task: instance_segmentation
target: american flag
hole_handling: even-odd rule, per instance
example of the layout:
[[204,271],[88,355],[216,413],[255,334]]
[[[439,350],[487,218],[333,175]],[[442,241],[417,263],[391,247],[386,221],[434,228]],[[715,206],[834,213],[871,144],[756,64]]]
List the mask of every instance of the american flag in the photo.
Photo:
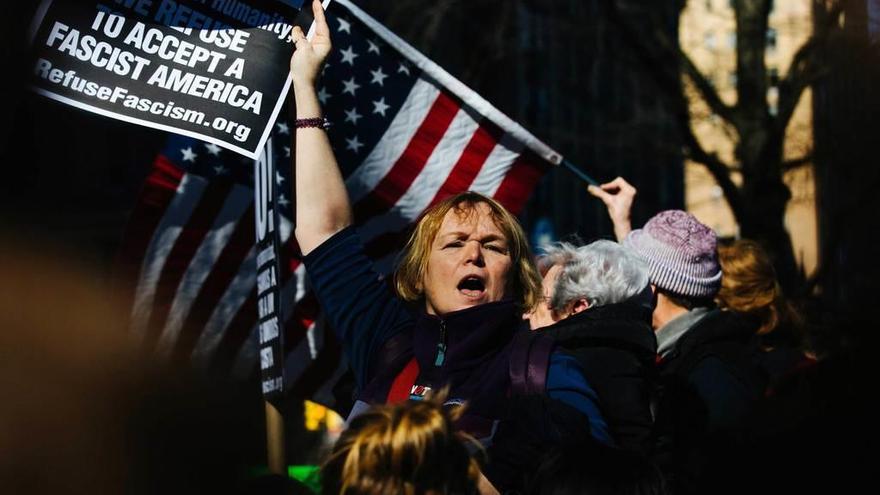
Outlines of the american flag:
[[[361,235],[380,272],[388,272],[413,220],[427,207],[452,194],[470,189],[494,197],[516,214],[521,209],[543,172],[562,157],[348,1],[336,0],[327,13],[334,45],[318,93],[331,126],[329,135],[344,176]],[[257,351],[252,164],[213,146],[182,137],[173,137],[157,160],[133,215],[122,258],[136,286],[133,290],[133,332],[161,356],[190,361],[198,367],[243,376],[256,376]],[[286,355],[285,378],[287,391],[326,403],[332,402],[330,387],[344,370],[332,332],[324,332],[316,300],[309,289],[288,219],[280,228],[286,247],[282,293]],[[283,213],[290,203],[290,125],[280,120],[275,128],[278,198]]]
[[379,267],[386,271],[411,222],[427,207],[452,194],[467,190],[477,191],[496,198],[515,214],[520,211],[536,182],[551,163],[560,163],[561,156],[541,142],[486,101],[347,0],[336,0],[327,13],[335,49],[325,68],[319,93],[327,117],[334,125],[330,135],[338,161],[342,169],[360,231],[370,254],[380,260]]

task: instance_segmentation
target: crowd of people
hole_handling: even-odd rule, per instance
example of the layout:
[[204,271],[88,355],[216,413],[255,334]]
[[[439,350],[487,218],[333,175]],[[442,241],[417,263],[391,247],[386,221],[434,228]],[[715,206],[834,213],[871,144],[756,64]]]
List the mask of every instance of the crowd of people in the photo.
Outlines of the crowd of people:
[[631,229],[630,212],[637,191],[621,177],[588,191],[606,204],[618,242],[600,240],[584,245],[558,242],[536,259],[517,220],[493,199],[471,191],[446,198],[423,213],[404,249],[390,284],[374,271],[355,227],[343,179],[324,129],[312,124],[322,116],[315,83],[331,47],[330,33],[318,1],[313,4],[316,28],[311,41],[296,27],[291,65],[297,120],[295,166],[296,236],[314,290],[343,346],[355,377],[358,393],[344,433],[322,471],[326,493],[368,494],[391,493],[701,493],[722,491],[715,482],[727,457],[719,452],[742,445],[757,407],[776,383],[812,361],[798,342],[798,317],[782,295],[769,259],[756,242],[742,241],[719,248],[715,233],[686,211],[660,211],[640,229]]
[[[358,234],[342,175],[323,127],[316,83],[332,43],[320,2],[312,2],[316,28],[311,41],[296,27],[291,69],[297,116],[295,157],[296,236],[312,287],[345,352],[356,386],[345,429],[319,468],[322,494],[570,494],[835,493],[862,489],[873,472],[868,453],[875,447],[876,422],[859,399],[871,396],[873,348],[817,360],[805,337],[803,317],[783,295],[767,251],[749,239],[721,245],[712,230],[684,210],[661,211],[635,230],[629,220],[637,190],[621,177],[587,190],[606,206],[616,239],[546,245],[536,257],[517,219],[492,198],[470,191],[443,199],[421,215],[391,277],[377,274]],[[282,475],[243,469],[263,461],[261,420],[246,406],[258,400],[256,389],[231,389],[173,368],[157,370],[120,330],[129,314],[116,294],[99,287],[93,274],[72,269],[68,259],[46,258],[0,241],[0,270],[4,275],[0,305],[0,378],[5,400],[0,412],[0,481],[9,493],[314,493],[316,483],[298,484]],[[874,308],[867,308],[868,319],[835,323],[870,326]]]
[[[316,83],[332,43],[320,2],[313,0],[316,31],[311,41],[296,27],[291,69],[297,117],[295,159],[296,236],[312,287],[344,350],[356,384],[344,431],[319,468],[322,494],[567,494],[838,493],[871,487],[878,424],[865,404],[873,389],[873,345],[817,359],[806,338],[804,317],[784,296],[768,253],[751,239],[722,244],[711,229],[683,210],[661,211],[635,230],[629,217],[638,191],[622,177],[587,190],[605,205],[617,239],[552,244],[535,255],[517,219],[492,198],[470,191],[445,198],[422,213],[390,279],[376,272],[358,234],[342,175],[323,127]],[[0,413],[0,481],[3,493],[164,493],[315,493],[315,483],[297,484],[285,475],[250,469],[264,460],[262,421],[249,406],[261,399],[256,388],[233,388],[171,365],[158,367],[120,329],[126,326],[129,304],[71,258],[2,240],[0,244],[0,383],[4,398]],[[871,307],[827,327],[860,327],[869,335],[877,315]]]

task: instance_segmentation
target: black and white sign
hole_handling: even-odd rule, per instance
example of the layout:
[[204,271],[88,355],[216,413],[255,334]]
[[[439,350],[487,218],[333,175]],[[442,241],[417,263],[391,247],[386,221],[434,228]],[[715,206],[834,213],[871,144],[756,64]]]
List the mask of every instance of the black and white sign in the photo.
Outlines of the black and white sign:
[[280,322],[285,321],[281,315],[280,286],[280,239],[278,230],[279,220],[276,205],[276,191],[275,186],[276,174],[274,164],[273,142],[271,138],[266,143],[264,152],[255,163],[255,182],[254,186],[257,265],[257,283],[259,335],[259,357],[263,395],[267,400],[272,401],[280,396],[284,387],[284,342]]
[[302,0],[43,0],[31,31],[35,59],[32,74],[32,87],[41,94],[82,109],[129,122],[199,138],[256,159],[283,104],[289,85],[290,34]]

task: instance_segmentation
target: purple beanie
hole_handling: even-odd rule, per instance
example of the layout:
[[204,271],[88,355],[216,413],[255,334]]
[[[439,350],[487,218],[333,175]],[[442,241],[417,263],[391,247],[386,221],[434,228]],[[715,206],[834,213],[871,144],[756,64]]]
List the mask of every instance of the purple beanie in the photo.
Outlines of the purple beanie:
[[659,213],[650,219],[643,228],[632,231],[624,240],[623,244],[641,256],[649,263],[651,283],[661,289],[686,297],[713,297],[719,291],[722,273],[717,258],[715,233],[689,213],[679,210],[668,210]]

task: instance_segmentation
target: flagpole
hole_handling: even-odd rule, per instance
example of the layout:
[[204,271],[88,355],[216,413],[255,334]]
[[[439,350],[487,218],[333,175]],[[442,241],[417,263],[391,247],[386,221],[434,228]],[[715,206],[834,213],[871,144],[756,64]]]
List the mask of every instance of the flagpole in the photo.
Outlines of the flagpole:
[[599,187],[599,183],[594,179],[590,176],[585,173],[579,168],[572,163],[567,159],[564,158],[561,163],[562,167],[563,166],[583,181],[590,185]]
[[284,429],[284,421],[283,417],[276,407],[267,401],[264,401],[265,407],[266,423],[267,445],[267,461],[269,472],[278,475],[287,476],[287,472],[285,454]]

